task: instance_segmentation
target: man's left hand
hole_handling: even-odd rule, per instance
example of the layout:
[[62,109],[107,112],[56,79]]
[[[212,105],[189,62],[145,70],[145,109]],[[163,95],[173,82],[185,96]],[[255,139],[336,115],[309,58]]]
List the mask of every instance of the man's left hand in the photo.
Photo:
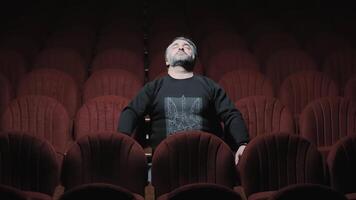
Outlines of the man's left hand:
[[235,155],[235,164],[237,165],[246,147],[246,145],[241,145],[238,149]]

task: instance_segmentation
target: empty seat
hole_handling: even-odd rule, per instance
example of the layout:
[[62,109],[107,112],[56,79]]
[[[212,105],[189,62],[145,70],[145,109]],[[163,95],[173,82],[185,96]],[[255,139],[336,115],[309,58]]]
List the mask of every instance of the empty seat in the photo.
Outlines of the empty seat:
[[354,182],[355,182],[356,174],[355,170],[356,164],[356,135],[351,135],[353,136],[348,136],[341,139],[335,144],[332,146],[329,154],[327,160],[330,177],[330,183],[333,188],[340,192],[344,194],[350,199],[356,199],[356,188]]
[[9,186],[0,184],[0,197],[1,199],[10,200],[27,200],[28,198],[25,194],[24,192],[23,192],[19,189]]
[[309,70],[311,71],[307,71],[297,72],[287,77],[282,84],[280,88],[279,94],[279,98],[282,103],[287,106],[298,123],[299,116],[302,111],[307,104],[316,99],[323,97],[332,96],[337,97],[339,92],[338,88],[334,82],[325,74],[320,72]]
[[160,143],[153,154],[152,163],[152,184],[155,188],[155,194],[157,198],[164,194],[168,193],[181,186],[193,183],[213,183],[225,186],[229,188],[233,188],[236,178],[236,172],[233,153],[227,145],[220,139],[212,134],[198,131],[185,131],[187,132],[176,133],[168,137]]
[[45,96],[33,95],[23,96],[16,99],[12,100],[2,116],[2,121],[1,126],[3,131],[23,131],[34,136],[48,140],[52,144],[59,155],[58,154],[60,160],[66,151],[66,147],[72,140],[70,132],[70,120],[67,112],[63,105],[53,98]]
[[40,95],[52,97],[59,101],[67,110],[70,117],[73,118],[80,104],[80,97],[79,90],[77,84],[72,77],[65,73],[61,71],[54,69],[38,69],[31,72],[24,77],[20,83],[17,92],[17,96],[19,97],[27,95]]
[[315,60],[317,60],[317,62],[321,64],[325,58],[331,54],[333,52],[349,48],[351,47],[350,43],[347,39],[340,35],[330,32],[320,32],[313,34],[313,36],[306,41],[305,48],[308,53],[312,55]]
[[274,94],[271,82],[262,74],[258,71],[246,69],[242,69],[238,70],[234,70],[230,72],[223,75],[218,83],[226,92],[231,100],[235,102],[245,97],[252,96],[261,95],[270,97],[274,97]]
[[205,32],[206,35],[199,46],[201,48],[197,49],[202,53],[200,53],[200,57],[202,61],[205,65],[209,64],[212,54],[213,55],[219,52],[218,51],[234,49],[241,49],[246,50],[247,46],[244,40],[236,32],[220,30],[216,31],[217,30],[213,31]]
[[292,115],[287,107],[281,103],[278,99],[272,97],[262,96],[252,96],[241,99],[234,104],[242,114],[245,123],[248,129],[250,139],[260,135],[269,134],[279,132],[294,134],[295,132],[294,121]]
[[317,146],[322,153],[326,156],[330,150],[331,146],[335,143],[340,139],[348,135],[352,135],[356,133],[356,105],[349,100],[341,97],[325,97],[309,103],[303,111],[300,116],[300,134],[307,139]]
[[77,200],[81,199],[90,200],[98,200],[102,199],[109,200],[141,200],[145,199],[140,195],[134,194],[127,190],[121,187],[110,184],[100,183],[93,183],[91,184],[84,184],[65,192],[59,199],[60,200]]
[[68,151],[63,162],[62,175],[62,183],[66,190],[69,190],[81,185],[91,183],[106,183],[120,186],[132,192],[143,196],[146,183],[147,171],[147,164],[144,152],[140,145],[127,135],[120,133],[115,133],[111,134],[106,134],[86,135],[76,141]]
[[314,146],[307,140],[296,135],[286,134],[272,134],[268,135],[262,135],[254,138],[246,147],[238,166],[241,179],[241,184],[244,189],[245,193],[249,200],[262,199],[268,199],[273,193],[282,188],[289,185],[299,183],[308,183],[323,184],[325,181],[324,177],[322,156],[315,146]]
[[34,65],[35,68],[53,68],[67,73],[81,86],[87,76],[86,68],[86,64],[81,56],[75,50],[67,48],[48,48],[50,49],[45,49],[40,52],[36,58]]
[[333,53],[326,58],[325,59],[323,67],[323,71],[327,74],[338,84],[340,88],[344,88],[346,83],[350,78],[356,74],[356,51],[352,49],[348,50],[339,51],[334,53]]
[[317,65],[313,59],[308,55],[304,51],[295,49],[284,49],[274,53],[270,57],[266,62],[266,76],[271,80],[274,90],[279,92],[279,88],[285,78],[291,74],[295,72],[306,70],[317,70]]
[[222,50],[213,54],[210,59],[207,66],[206,67],[206,75],[212,79],[216,81],[219,81],[221,77],[225,74],[234,70],[241,69],[249,69],[258,71],[260,67],[255,57],[251,54],[245,50],[235,50],[229,49],[231,50]]
[[240,200],[242,199],[240,195],[238,193],[231,189],[217,184],[207,183],[194,183],[196,184],[191,184],[185,185],[174,190],[168,194],[160,197],[159,200],[178,200],[197,199],[214,200],[218,199],[231,200]]
[[353,77],[355,78],[351,78],[346,84],[344,91],[344,97],[347,98],[352,99],[350,100],[356,101],[356,76]]
[[113,95],[125,97],[129,99],[133,98],[138,92],[142,86],[142,82],[138,79],[136,75],[132,73],[125,70],[115,69],[108,69],[104,70],[100,70],[92,74],[88,80],[85,83],[83,91],[83,103],[95,97],[109,95]]
[[331,200],[347,200],[347,198],[339,192],[327,186],[318,184],[294,184],[296,185],[291,185],[283,188],[278,191],[274,194],[273,194],[269,200],[294,200],[309,199],[313,199],[318,200],[316,199]]
[[267,32],[267,33],[259,35],[256,39],[255,43],[253,46],[253,52],[254,54],[262,64],[275,52],[279,50],[288,49],[298,49],[299,45],[295,38],[290,34],[285,32]]
[[120,112],[126,107],[129,102],[129,99],[123,97],[115,96],[103,96],[97,97],[92,99],[88,101],[81,107],[77,113],[75,121],[75,138],[79,138],[87,134],[94,134],[100,132],[116,132],[118,129],[118,121],[120,116]]
[[37,198],[35,197],[47,196],[49,200],[53,193],[55,188],[59,183],[59,164],[56,158],[56,153],[53,147],[45,140],[32,136],[25,132],[0,132],[0,152],[1,156],[0,165],[0,177],[1,175],[0,184],[7,185],[24,191],[34,199],[44,199],[42,198]]
[[144,60],[142,55],[125,49],[121,49],[115,48],[117,49],[112,49],[106,50],[97,54],[94,59],[92,64],[92,68],[91,68],[94,72],[101,69],[121,69],[126,70],[135,74],[143,84],[144,76],[144,66],[143,62]]
[[12,87],[12,91],[16,89],[20,81],[25,74],[27,70],[28,65],[23,56],[22,57],[19,53],[12,51],[7,51],[3,49],[1,50],[0,51],[0,73],[6,77],[10,83]]
[[4,111],[13,97],[13,91],[11,86],[8,80],[0,73],[0,115],[2,115]]

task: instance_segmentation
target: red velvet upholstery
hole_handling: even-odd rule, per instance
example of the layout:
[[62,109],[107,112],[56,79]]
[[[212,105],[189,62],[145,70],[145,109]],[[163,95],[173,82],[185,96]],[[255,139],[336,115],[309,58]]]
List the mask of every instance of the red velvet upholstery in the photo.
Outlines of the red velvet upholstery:
[[319,98],[323,97],[332,96],[337,97],[339,92],[338,88],[333,80],[331,80],[326,74],[319,72],[310,70],[308,71],[303,71],[294,73],[286,78],[282,84],[280,88],[279,94],[279,98],[283,104],[287,106],[293,115],[298,119],[298,117],[306,105],[312,101]]
[[16,188],[10,187],[12,186],[2,185],[0,183],[0,199],[9,200],[27,200],[27,196],[20,190]]
[[91,76],[86,82],[84,86],[83,93],[83,102],[85,102],[92,98],[100,96],[111,95],[122,96],[130,99],[134,97],[138,92],[142,86],[142,83],[135,74],[132,73],[125,70],[117,69],[107,69],[101,70],[95,72]]
[[144,60],[141,54],[136,54],[138,53],[125,49],[121,49],[115,48],[117,49],[109,49],[99,53],[95,57],[92,64],[92,71],[96,71],[102,69],[121,69],[126,70],[136,75],[140,81],[140,83],[143,83],[144,77],[144,66],[143,62]]
[[[27,26],[31,26],[31,30],[27,30],[27,33],[10,33],[2,35],[0,39],[0,48],[3,49],[8,52],[17,52],[20,56],[21,54],[21,62],[25,61],[26,63],[30,64],[38,53],[40,49],[40,45],[38,41],[36,41],[35,37],[37,37],[42,34],[35,33],[37,34],[35,35],[31,35],[30,37],[30,31],[34,31],[34,24],[28,24],[28,22],[24,22],[25,24],[18,25],[16,28]],[[15,28],[15,25],[14,27],[11,28]]]
[[48,48],[50,49],[45,49],[40,52],[36,58],[34,65],[35,68],[53,68],[62,71],[66,72],[68,74],[81,86],[87,77],[85,61],[80,55],[79,53],[72,49],[66,48]]
[[8,79],[1,74],[0,75],[0,115],[2,115],[4,111],[13,97],[13,91],[9,81],[8,80]]
[[143,150],[140,145],[127,135],[120,133],[115,133],[111,134],[105,134],[87,135],[77,140],[67,153],[63,162],[62,175],[62,184],[67,190],[83,184],[100,182],[114,184],[126,188],[132,192],[142,195],[144,194],[144,188],[146,184],[147,170],[147,161]]
[[352,49],[353,50],[348,50],[338,51],[331,54],[325,59],[323,67],[323,71],[327,74],[335,81],[336,81],[340,88],[344,88],[344,87],[346,83],[350,78],[356,74],[356,51]]
[[275,191],[285,186],[298,183],[315,183],[320,184],[324,183],[323,162],[322,157],[315,146],[314,146],[307,140],[295,135],[281,133],[283,134],[277,134],[263,135],[256,137],[248,144],[240,161],[238,167],[240,172],[241,184],[245,191],[246,196],[250,199],[250,196],[263,192],[269,192],[264,195],[264,198],[271,194],[271,191]]
[[222,29],[220,30],[208,30],[210,31],[204,33],[205,37],[204,37],[201,42],[201,46],[200,44],[198,50],[200,53],[200,57],[203,64],[209,64],[212,55],[213,55],[217,53],[217,51],[235,49],[241,49],[246,50],[247,48],[246,42],[243,39],[243,38],[236,33],[235,32],[223,30]]
[[347,200],[347,198],[343,195],[337,191],[329,187],[324,185],[314,184],[294,184],[296,185],[291,185],[283,188],[281,189],[277,192],[273,194],[269,200],[295,200],[308,199],[321,200],[319,199],[326,200]]
[[232,188],[236,179],[236,173],[233,154],[228,146],[220,139],[212,134],[198,131],[188,131],[171,135],[159,144],[153,155],[152,162],[152,184],[155,188],[155,195],[158,197],[166,193],[168,193],[181,186],[193,183],[203,182],[208,183],[213,183]]
[[245,50],[239,50],[232,49],[228,50],[222,50],[213,54],[211,57],[206,70],[206,75],[212,79],[216,81],[220,80],[221,77],[225,74],[234,70],[239,69],[249,69],[258,71],[260,67],[259,66],[256,59],[253,55],[249,53]]
[[87,134],[94,134],[100,132],[116,132],[118,129],[118,122],[120,115],[120,113],[123,109],[129,102],[129,100],[123,97],[115,96],[100,96],[102,97],[97,97],[88,101],[81,107],[77,113],[75,121],[75,138],[79,138]]
[[345,38],[340,35],[330,32],[317,32],[305,42],[305,48],[309,54],[313,56],[319,63],[322,63],[327,56],[336,51],[337,51],[351,47],[351,43]]
[[194,184],[190,184],[182,186],[174,190],[168,194],[166,195],[161,196],[158,200],[180,200],[195,199],[214,200],[218,199],[229,200],[240,200],[242,199],[240,195],[233,190],[227,187],[220,185],[209,183],[196,183]]
[[282,104],[279,100],[272,97],[260,96],[250,96],[252,97],[247,97],[240,100],[235,103],[236,106],[242,114],[243,118],[248,129],[249,135],[251,139],[259,135],[268,134],[276,132],[282,132],[292,134],[296,133],[295,132],[293,117],[287,107]]
[[257,37],[254,45],[253,46],[253,51],[256,56],[261,63],[265,63],[266,60],[275,52],[279,50],[290,48],[298,49],[299,47],[297,40],[290,34],[285,32],[266,32],[268,33],[263,33]]
[[31,135],[48,140],[54,147],[57,152],[62,155],[65,153],[67,144],[71,142],[72,138],[69,129],[70,121],[66,109],[56,100],[50,97],[44,96],[31,95],[20,97],[12,101],[2,116],[2,130],[9,131],[24,131]]
[[325,156],[329,151],[331,146],[344,136],[355,134],[356,132],[356,105],[350,101],[346,99],[339,97],[327,97],[320,99],[316,100],[307,105],[303,111],[300,117],[300,134],[306,138],[318,147],[320,151],[324,152]]
[[8,51],[1,49],[0,52],[0,73],[6,77],[10,83],[12,87],[12,90],[15,90],[20,81],[25,74],[27,69],[27,65],[28,65],[24,57],[20,54],[16,52],[12,51]]
[[330,174],[330,183],[333,188],[345,194],[356,193],[356,187],[355,183],[356,173],[355,169],[356,165],[356,135],[352,135],[339,140],[337,143],[333,145],[329,153],[327,161]]
[[272,54],[266,62],[266,75],[271,81],[275,91],[279,91],[280,86],[286,77],[295,72],[305,70],[312,70],[317,69],[317,65],[311,56],[310,56],[305,52],[301,50],[295,49],[283,49]]
[[59,165],[56,158],[56,153],[54,149],[47,141],[31,136],[25,132],[0,132],[0,153],[1,157],[0,162],[0,184],[2,184],[14,187],[24,191],[30,191],[44,193],[48,195],[52,195],[56,186],[59,184]]
[[67,110],[70,117],[73,118],[80,104],[80,96],[78,86],[71,76],[68,75],[61,71],[54,69],[38,69],[31,72],[24,77],[21,82],[18,88],[17,92],[17,96],[19,97],[27,95],[42,95],[52,97],[59,101]]
[[356,101],[356,74],[354,77],[349,80],[346,84],[344,91],[344,97],[347,98],[351,99],[352,101]]
[[81,200],[79,199],[88,200],[98,200],[102,199],[109,200],[145,200],[142,196],[132,193],[129,191],[121,187],[109,184],[101,183],[94,183],[90,184],[87,184],[81,185],[70,190],[65,192],[59,199],[60,200]]
[[218,84],[224,89],[231,100],[235,102],[245,97],[251,96],[262,95],[270,97],[273,97],[274,95],[273,89],[270,81],[259,72],[254,70],[244,69],[234,70],[222,76]]

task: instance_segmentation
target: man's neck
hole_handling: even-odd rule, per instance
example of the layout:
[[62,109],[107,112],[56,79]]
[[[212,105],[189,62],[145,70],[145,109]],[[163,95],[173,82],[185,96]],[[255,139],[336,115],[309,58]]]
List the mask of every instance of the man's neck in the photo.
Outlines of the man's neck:
[[189,71],[188,71],[184,68],[180,66],[173,66],[175,67],[169,66],[168,69],[168,73],[172,78],[177,79],[185,79],[193,77],[193,72]]

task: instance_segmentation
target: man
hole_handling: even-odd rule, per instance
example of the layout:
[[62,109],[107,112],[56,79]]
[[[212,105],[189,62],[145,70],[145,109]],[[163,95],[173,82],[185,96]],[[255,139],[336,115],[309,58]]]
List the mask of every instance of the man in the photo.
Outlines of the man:
[[206,77],[198,75],[194,75],[193,70],[197,53],[196,45],[189,39],[182,37],[177,37],[173,41],[166,50],[165,57],[168,68],[168,75],[148,83],[143,88],[138,94],[122,112],[119,123],[119,131],[128,134],[132,134],[136,127],[138,120],[147,114],[150,116],[152,125],[152,132],[150,140],[153,149],[164,139],[171,134],[181,131],[190,130],[200,130],[222,136],[223,132],[220,122],[224,122],[224,130],[233,137],[238,147],[235,156],[235,163],[237,164],[248,140],[248,133],[240,112],[236,109],[231,101],[227,96],[224,90],[211,80]]

